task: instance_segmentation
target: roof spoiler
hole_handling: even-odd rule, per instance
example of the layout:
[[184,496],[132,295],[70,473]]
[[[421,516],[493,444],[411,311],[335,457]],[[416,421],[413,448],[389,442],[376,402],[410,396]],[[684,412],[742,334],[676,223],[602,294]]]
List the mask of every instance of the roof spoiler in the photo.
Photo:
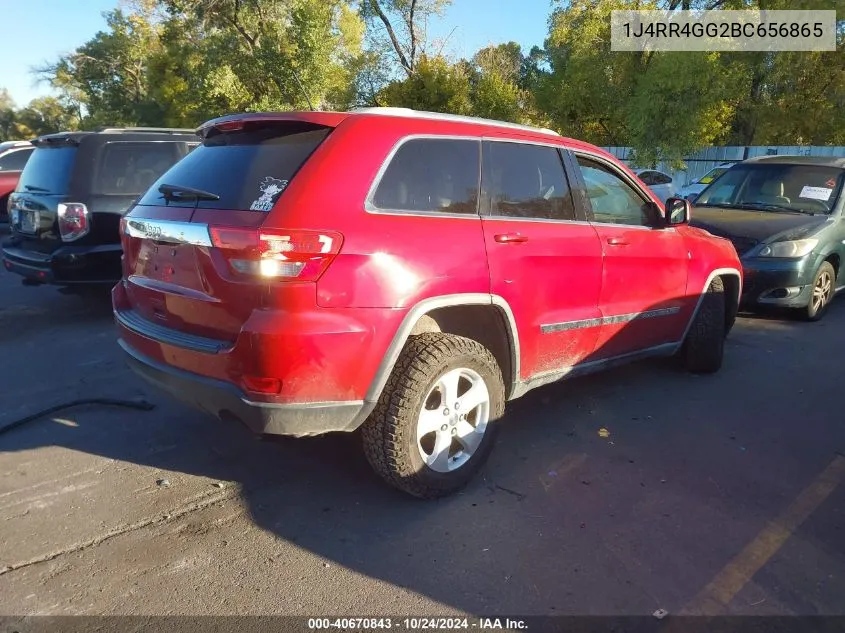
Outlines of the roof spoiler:
[[117,133],[121,132],[138,133],[160,133],[183,134],[194,134],[197,132],[193,129],[146,127],[102,127],[95,130],[98,132]]

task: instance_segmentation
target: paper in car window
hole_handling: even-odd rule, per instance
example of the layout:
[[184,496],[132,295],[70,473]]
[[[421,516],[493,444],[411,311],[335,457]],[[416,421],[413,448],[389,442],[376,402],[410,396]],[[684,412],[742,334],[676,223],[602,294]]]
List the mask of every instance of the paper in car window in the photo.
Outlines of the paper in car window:
[[828,201],[832,193],[833,189],[831,188],[808,186],[804,186],[799,195],[799,197],[824,201]]

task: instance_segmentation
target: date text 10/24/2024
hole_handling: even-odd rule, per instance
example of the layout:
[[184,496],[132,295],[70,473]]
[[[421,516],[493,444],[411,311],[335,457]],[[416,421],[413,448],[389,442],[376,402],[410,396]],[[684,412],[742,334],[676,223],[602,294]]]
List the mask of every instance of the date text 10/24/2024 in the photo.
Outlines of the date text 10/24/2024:
[[446,618],[407,617],[403,618],[307,618],[307,629],[311,631],[320,630],[360,631],[395,630],[421,631],[432,630],[508,630],[514,631],[527,630],[528,626],[524,620],[516,618],[466,618],[462,617]]

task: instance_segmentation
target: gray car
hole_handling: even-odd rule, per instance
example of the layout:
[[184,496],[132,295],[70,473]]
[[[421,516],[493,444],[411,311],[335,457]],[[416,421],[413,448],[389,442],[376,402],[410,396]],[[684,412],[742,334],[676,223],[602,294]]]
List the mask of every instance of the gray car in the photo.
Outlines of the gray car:
[[841,265],[845,258],[845,231],[843,183],[845,179],[845,158],[794,156],[766,156],[738,162],[712,182],[694,201],[691,224],[732,241],[743,264],[744,276],[742,303],[745,308],[754,309],[763,306],[778,306],[797,309],[807,320],[818,320],[823,316],[831,300],[845,285],[844,277],[840,278]]

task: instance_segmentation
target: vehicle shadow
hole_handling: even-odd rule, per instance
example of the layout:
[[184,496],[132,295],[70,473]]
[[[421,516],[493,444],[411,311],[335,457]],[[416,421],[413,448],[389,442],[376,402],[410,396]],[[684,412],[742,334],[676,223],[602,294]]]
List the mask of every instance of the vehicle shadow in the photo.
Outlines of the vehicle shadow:
[[[132,380],[114,386],[115,396],[138,391],[160,406],[152,413],[106,415],[81,409],[62,414],[77,426],[42,421],[0,435],[0,452],[14,452],[54,446],[157,469],[235,483],[254,523],[267,532],[349,570],[414,592],[452,609],[476,613],[564,614],[650,614],[657,608],[676,608],[708,580],[706,541],[717,551],[727,551],[747,537],[746,531],[714,526],[727,518],[757,528],[761,505],[781,503],[781,490],[758,490],[752,503],[741,495],[748,481],[747,465],[728,436],[754,424],[736,404],[748,396],[746,383],[737,379],[750,369],[728,351],[725,370],[737,384],[719,375],[694,377],[677,370],[673,361],[651,360],[540,388],[509,404],[494,454],[478,478],[460,494],[433,502],[414,500],[388,487],[373,474],[358,447],[356,435],[258,441],[244,429],[181,407]],[[704,408],[726,412],[716,419],[696,417]],[[792,458],[812,449],[796,442],[789,446]],[[780,474],[790,474],[790,461],[778,455]],[[665,327],[658,317],[648,327]],[[600,349],[587,361],[601,357]],[[757,430],[773,423],[769,418]]]

